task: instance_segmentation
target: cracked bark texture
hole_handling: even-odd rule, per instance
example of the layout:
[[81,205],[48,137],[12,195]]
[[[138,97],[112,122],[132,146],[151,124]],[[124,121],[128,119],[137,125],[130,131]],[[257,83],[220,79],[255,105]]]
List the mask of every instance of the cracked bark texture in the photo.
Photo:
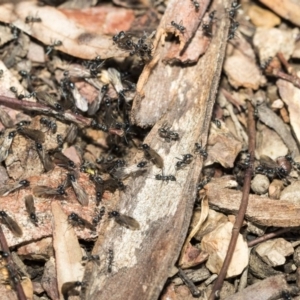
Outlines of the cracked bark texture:
[[[147,300],[158,298],[177,260],[186,237],[192,214],[197,184],[202,167],[202,157],[195,154],[193,162],[182,170],[176,172],[177,181],[166,183],[154,179],[155,175],[162,172],[153,165],[146,175],[128,180],[126,193],[121,194],[117,207],[112,208],[136,219],[140,224],[141,229],[137,231],[132,231],[119,226],[114,220],[109,220],[103,223],[93,253],[100,255],[101,267],[97,268],[95,264],[89,263],[84,278],[88,283],[83,299],[109,299],[113,300],[124,299],[132,300],[139,299]],[[149,107],[147,114],[151,118],[152,110],[158,111],[153,119],[146,124],[156,123],[144,142],[148,144],[160,154],[164,160],[164,175],[175,174],[175,168],[176,158],[187,153],[193,153],[195,143],[200,141],[205,148],[211,118],[212,110],[216,95],[226,47],[229,24],[229,20],[225,15],[231,1],[214,1],[213,6],[224,16],[219,19],[210,45],[207,51],[195,65],[186,67],[174,66],[165,66],[165,76],[162,81],[161,75],[156,72],[157,64],[148,76],[157,76],[157,86],[176,86],[176,92],[169,93],[168,97],[155,98]],[[176,142],[166,143],[157,134],[158,128],[166,121],[180,136],[180,140]],[[114,259],[111,273],[107,273],[108,249],[114,249]],[[132,159],[132,163],[140,161],[143,155],[141,151]],[[165,110],[158,113],[159,104],[165,101]]]

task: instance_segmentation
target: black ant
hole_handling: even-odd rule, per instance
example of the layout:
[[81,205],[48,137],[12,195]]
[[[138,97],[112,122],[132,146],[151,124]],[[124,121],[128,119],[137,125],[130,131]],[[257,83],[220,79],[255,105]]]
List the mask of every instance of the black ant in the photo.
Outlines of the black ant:
[[202,157],[203,155],[204,160],[207,159],[208,155],[208,154],[204,148],[203,149],[201,143],[195,143],[195,148],[194,152],[197,153],[199,153]]
[[46,55],[48,55],[53,51],[55,47],[62,46],[62,41],[58,40],[56,41],[54,41],[50,46],[49,44],[46,48]]
[[248,153],[244,153],[241,158],[242,158],[238,164],[237,163],[238,168],[242,169],[243,170],[244,170],[250,167],[251,163],[250,162],[250,154]]
[[228,40],[230,40],[234,38],[236,34],[236,30],[237,30],[239,26],[239,22],[235,21],[234,21],[232,22],[231,23],[229,29],[228,36]]
[[232,2],[231,7],[231,8],[228,13],[229,14],[229,18],[234,19],[236,12],[240,7],[241,5],[237,3],[239,2],[236,1]]
[[108,132],[108,127],[104,124],[98,123],[96,120],[92,120],[91,122],[91,126],[93,129],[100,130],[104,132]]
[[142,146],[141,147],[144,152],[145,158],[152,161],[157,167],[163,169],[164,165],[164,162],[161,156],[153,149],[147,144],[142,144]]
[[164,138],[166,140],[164,141],[171,142],[172,140],[176,141],[179,140],[179,134],[175,132],[170,130],[171,127],[167,126],[166,122],[162,127],[159,128],[158,132],[160,137]]
[[189,154],[184,154],[182,159],[176,158],[180,160],[176,163],[176,166],[175,164],[176,169],[179,169],[191,163],[192,159],[193,159],[193,155]]
[[191,0],[193,5],[194,5],[196,12],[198,12],[200,7],[200,6],[199,2],[195,0]]
[[184,33],[184,32],[186,29],[183,25],[179,24],[178,25],[175,21],[171,21],[171,25],[176,29],[182,33]]
[[209,15],[209,19],[208,23],[204,23],[202,26],[202,30],[203,30],[205,36],[210,37],[212,37],[213,34],[212,33],[213,19],[214,21],[215,17],[216,10],[212,11]]
[[55,134],[57,130],[57,126],[56,122],[46,118],[45,117],[41,117],[40,120],[41,125],[42,125],[49,128],[52,132],[54,134]]
[[13,24],[9,24],[9,26],[11,30],[11,32],[13,36],[14,43],[17,44],[18,40],[20,36],[21,30],[14,25]]
[[[96,77],[99,73],[100,72],[100,68],[103,66],[104,62],[99,55],[94,58],[94,59],[83,62],[83,66],[89,69],[90,73],[92,77]],[[67,73],[63,75],[65,75],[65,76],[69,76],[68,75]]]
[[156,176],[155,174],[155,178],[156,180],[165,181],[167,184],[170,181],[176,181],[176,177],[173,175],[163,175],[157,174]]
[[83,229],[83,228],[87,228],[94,232],[95,228],[89,221],[88,221],[82,218],[77,214],[73,212],[68,216],[68,222],[74,227],[79,227]]
[[87,261],[91,261],[97,263],[95,264],[99,265],[100,258],[99,255],[84,255],[86,256],[82,256],[82,260],[83,262]]
[[262,174],[266,176],[271,179],[272,179],[276,176],[280,178],[284,178],[289,174],[290,168],[288,168],[284,165],[283,164],[279,164],[269,157],[265,155],[261,155],[260,160],[260,165],[256,167],[255,172],[258,173]]
[[125,32],[124,31],[120,31],[119,33],[113,36],[113,40],[114,42],[118,42],[125,37]]
[[27,211],[31,222],[36,226],[38,225],[38,219],[36,213],[36,209],[34,204],[34,200],[32,195],[29,195],[25,197],[25,203],[26,209]]
[[108,213],[109,218],[114,218],[117,223],[122,226],[128,229],[135,230],[140,230],[140,226],[139,222],[132,217],[122,214],[117,211],[112,211]]
[[213,119],[212,121],[217,127],[218,128],[220,129],[221,127],[221,123],[219,119]]
[[97,214],[92,220],[92,224],[96,227],[102,219],[105,214],[105,208],[106,207],[102,206]]
[[112,249],[109,249],[108,252],[108,258],[107,256],[108,264],[107,269],[108,273],[111,273],[112,271],[112,266],[114,258],[114,253]]
[[15,95],[18,100],[21,100],[25,98],[30,98],[32,97],[34,93],[31,93],[26,95],[22,94],[18,94],[18,92],[16,88],[17,87],[11,86],[10,89]]
[[42,22],[42,19],[39,17],[27,16],[25,19],[25,23],[27,24],[37,22],[35,23]]
[[203,189],[205,185],[209,183],[211,181],[211,177],[207,177],[207,178],[200,182],[197,187],[197,191],[199,191]]

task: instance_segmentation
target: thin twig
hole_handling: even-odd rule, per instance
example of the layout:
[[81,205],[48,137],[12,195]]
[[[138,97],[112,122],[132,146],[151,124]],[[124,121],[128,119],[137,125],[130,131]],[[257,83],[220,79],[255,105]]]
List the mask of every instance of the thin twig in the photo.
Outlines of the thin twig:
[[70,112],[66,112],[62,113],[40,103],[28,101],[20,100],[13,98],[0,95],[0,104],[5,106],[8,107],[19,110],[31,111],[35,111],[46,115],[52,115],[58,119],[75,123],[80,126],[89,126],[91,122],[91,119],[86,118],[78,114],[75,114]]
[[248,242],[248,247],[252,247],[258,244],[259,243],[263,242],[270,239],[278,236],[286,232],[288,232],[292,229],[289,227],[285,228],[283,228],[271,233],[267,234],[264,235],[253,240]]
[[212,291],[210,295],[209,300],[213,300],[218,297],[230,263],[235,249],[240,230],[242,226],[247,208],[248,204],[248,199],[250,190],[250,186],[253,169],[254,160],[255,142],[255,129],[254,110],[249,100],[247,103],[248,109],[248,128],[249,144],[248,151],[250,155],[250,167],[246,170],[245,175],[243,189],[242,198],[239,210],[233,227],[232,234],[228,249],[223,265],[221,269],[218,277],[214,284]]
[[300,88],[300,78],[292,75],[290,75],[278,69],[274,69],[272,73],[275,77],[285,80],[292,83],[294,86]]
[[281,63],[284,67],[286,69],[287,73],[293,76],[295,76],[295,73],[293,69],[286,59],[285,58],[282,52],[278,52],[277,54],[277,58],[279,59]]
[[8,254],[8,255],[6,258],[7,263],[7,267],[11,276],[12,276],[11,280],[14,284],[15,289],[19,300],[25,300],[27,299],[24,292],[23,288],[18,277],[16,277],[17,272],[16,271],[14,262],[12,259],[8,245],[4,234],[2,228],[0,224],[0,244],[2,251]]
[[195,285],[191,279],[189,279],[185,272],[180,268],[178,268],[178,274],[181,279],[185,285],[189,288],[190,291],[194,298],[195,297],[199,297],[201,296],[201,292]]

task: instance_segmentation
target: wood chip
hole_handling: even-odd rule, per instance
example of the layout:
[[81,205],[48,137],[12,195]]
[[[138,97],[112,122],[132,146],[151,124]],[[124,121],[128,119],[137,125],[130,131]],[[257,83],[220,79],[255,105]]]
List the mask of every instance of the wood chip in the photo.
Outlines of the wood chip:
[[[256,195],[250,195],[248,207],[246,213],[246,219],[256,224],[271,227],[269,226],[280,227],[295,227],[300,226],[300,220],[298,217],[298,211],[300,208],[299,202],[293,203],[284,200],[276,201]],[[230,182],[230,177],[225,176],[221,178],[212,180],[211,182],[206,185],[207,194],[210,206],[212,208],[228,213],[235,214],[237,211],[240,204],[242,193],[238,191],[226,188],[226,187]]]
[[276,299],[280,294],[283,290],[287,290],[288,286],[285,278],[284,275],[280,275],[276,276],[270,277],[262,281],[260,281],[233,295],[227,298],[224,299],[226,300],[251,300],[272,299]]

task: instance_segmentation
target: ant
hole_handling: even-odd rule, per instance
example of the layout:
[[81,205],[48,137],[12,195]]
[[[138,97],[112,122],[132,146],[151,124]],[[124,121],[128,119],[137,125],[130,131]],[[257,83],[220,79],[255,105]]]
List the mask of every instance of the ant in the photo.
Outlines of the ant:
[[241,5],[237,3],[239,2],[236,1],[232,2],[231,7],[231,8],[228,13],[229,14],[229,18],[234,19],[236,12],[240,7]]
[[48,55],[53,51],[55,47],[62,46],[62,41],[58,40],[56,41],[54,41],[50,46],[49,44],[46,48],[46,55]]
[[57,126],[56,122],[51,120],[44,117],[43,117],[41,118],[40,119],[40,124],[44,126],[49,128],[52,132],[54,134],[55,134],[57,130]]
[[199,191],[203,189],[205,185],[209,183],[211,181],[211,177],[207,177],[207,178],[200,182],[197,187],[197,191]]
[[106,207],[102,206],[99,211],[98,213],[97,211],[97,215],[93,218],[92,223],[95,227],[97,226],[103,217],[105,213],[105,208]]
[[245,152],[247,153],[243,153],[242,152],[241,157],[240,161],[237,164],[238,169],[245,170],[251,166],[250,157],[250,153],[249,153]]
[[82,256],[82,260],[83,262],[87,262],[91,261],[97,263],[95,264],[99,265],[100,258],[99,255],[84,255],[86,256]]
[[108,261],[107,272],[110,273],[112,272],[112,266],[114,258],[114,253],[113,249],[109,249],[108,252],[107,263]]
[[204,148],[203,149],[201,143],[195,143],[195,148],[194,152],[197,153],[199,153],[202,157],[203,155],[204,160],[207,159],[208,155],[208,154]]
[[26,95],[22,94],[18,94],[18,92],[16,88],[17,87],[11,86],[10,89],[15,95],[19,101],[20,100],[21,100],[25,98],[30,98],[35,94],[31,93]]
[[184,32],[186,29],[183,25],[179,24],[178,25],[175,21],[171,21],[171,25],[180,32],[183,33],[184,33]]
[[118,42],[125,37],[125,32],[124,31],[120,31],[119,33],[113,36],[113,40],[114,42]]
[[179,169],[191,163],[192,159],[193,159],[193,155],[189,154],[184,154],[182,159],[176,158],[180,160],[176,163],[176,166],[175,164],[176,169]]
[[167,183],[170,181],[176,181],[176,177],[173,175],[163,175],[157,174],[156,176],[155,174],[155,179],[158,180],[165,181]]
[[17,44],[18,42],[18,40],[20,36],[21,30],[14,25],[13,24],[9,24],[9,26],[11,30],[11,32],[13,36],[14,43]]
[[212,11],[209,15],[209,19],[208,23],[204,23],[202,26],[202,30],[203,30],[205,36],[210,37],[212,37],[212,31],[213,21],[215,18],[215,16],[216,10]]
[[163,169],[164,165],[164,162],[161,156],[153,149],[147,144],[142,144],[141,148],[144,152],[145,158],[151,160],[158,168]]
[[36,16],[36,17],[31,16],[27,16],[25,19],[25,23],[27,24],[37,22],[35,23],[42,22],[42,19],[41,18]]
[[196,12],[198,12],[200,7],[200,6],[199,2],[195,0],[191,0],[193,5],[194,5]]
[[175,132],[170,130],[171,127],[167,126],[166,122],[161,128],[159,128],[158,132],[160,137],[164,138],[166,142],[171,142],[172,140],[176,141],[179,140],[179,134]]
[[104,132],[108,132],[108,127],[104,124],[99,123],[95,120],[92,120],[90,125],[93,129],[98,130],[100,130]]
[[257,166],[255,170],[256,173],[259,173],[264,175],[271,179],[272,179],[276,176],[280,178],[285,178],[289,173],[290,168],[287,168],[285,165],[279,164],[269,157],[264,155],[261,155],[260,160],[260,165]]
[[228,36],[228,40],[230,40],[234,38],[236,34],[236,30],[237,30],[239,26],[239,22],[235,21],[234,21],[232,22],[231,23],[229,29]]
[[213,119],[212,121],[216,126],[216,127],[220,129],[221,127],[221,123],[219,119]]

